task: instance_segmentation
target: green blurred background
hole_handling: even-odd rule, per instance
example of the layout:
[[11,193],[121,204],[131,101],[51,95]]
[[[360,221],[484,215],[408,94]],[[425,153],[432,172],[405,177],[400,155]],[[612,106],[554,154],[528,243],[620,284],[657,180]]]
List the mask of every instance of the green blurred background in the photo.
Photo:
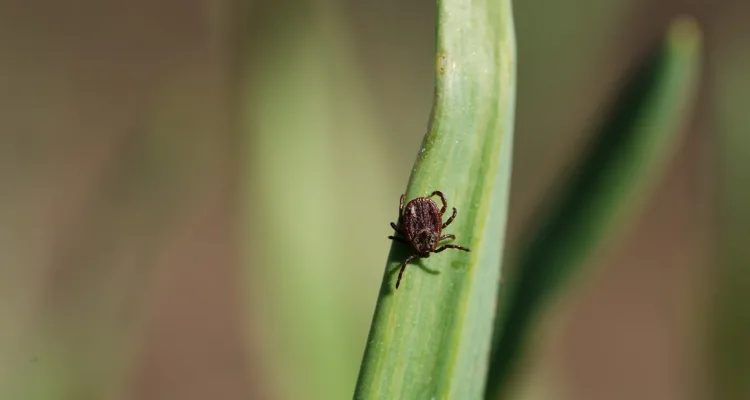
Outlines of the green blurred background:
[[[433,91],[435,1],[326,0],[70,2],[3,0],[0,9],[0,399],[183,399],[351,399],[390,241],[386,240],[428,121]],[[704,64],[699,100],[682,148],[638,222],[621,243],[596,257],[601,272],[560,302],[523,375],[529,383],[516,396],[525,399],[750,399],[750,363],[750,277],[747,246],[750,209],[747,166],[750,89],[750,5],[746,0],[585,1],[549,2],[534,0],[515,3],[518,50],[517,118],[508,246],[510,254],[572,162],[624,73],[638,62],[676,14],[693,14],[704,30]]]

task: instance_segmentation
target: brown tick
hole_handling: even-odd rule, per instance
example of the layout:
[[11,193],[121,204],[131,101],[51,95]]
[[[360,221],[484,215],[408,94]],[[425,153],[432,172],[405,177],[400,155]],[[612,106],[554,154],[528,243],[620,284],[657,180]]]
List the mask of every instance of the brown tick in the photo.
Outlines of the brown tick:
[[[387,238],[409,245],[412,253],[401,266],[396,286],[398,288],[404,271],[407,264],[416,257],[425,258],[429,257],[430,253],[438,253],[450,248],[470,252],[468,248],[459,245],[447,244],[437,248],[440,241],[446,239],[456,239],[454,234],[441,235],[442,230],[452,223],[458,213],[454,207],[452,215],[444,224],[441,219],[447,208],[446,200],[442,192],[435,190],[429,197],[420,197],[411,200],[404,206],[405,195],[401,195],[399,210],[399,226],[391,222],[391,227],[405,238],[391,236]],[[429,198],[438,195],[443,205],[440,210],[435,202]]]

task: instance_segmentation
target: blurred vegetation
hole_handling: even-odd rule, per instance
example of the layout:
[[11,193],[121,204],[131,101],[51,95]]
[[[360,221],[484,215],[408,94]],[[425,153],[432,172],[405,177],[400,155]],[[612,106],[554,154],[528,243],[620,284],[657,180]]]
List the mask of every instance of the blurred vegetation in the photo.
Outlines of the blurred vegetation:
[[[386,156],[386,147],[378,135],[378,124],[368,104],[363,78],[353,56],[354,48],[347,33],[350,29],[339,8],[332,5],[306,8],[279,8],[247,36],[242,52],[240,68],[240,95],[241,128],[248,134],[242,144],[242,213],[246,243],[254,243],[246,257],[253,267],[245,270],[249,306],[271,310],[250,323],[262,331],[265,356],[282,398],[344,398],[350,396],[362,343],[354,339],[366,335],[366,324],[357,303],[348,301],[354,294],[350,283],[360,280],[357,273],[361,260],[375,259],[377,230],[363,229],[388,219],[390,213],[374,205],[393,201],[375,190],[387,181],[386,169],[371,167]],[[284,384],[291,375],[296,384]]]
[[611,236],[620,237],[640,212],[643,204],[661,178],[683,140],[685,126],[691,121],[684,116],[691,116],[699,71],[701,33],[693,19],[682,18],[673,22],[663,43],[656,47],[625,82],[616,104],[605,113],[606,119],[570,177],[570,181],[552,201],[546,214],[540,218],[540,226],[531,234],[527,246],[518,257],[515,276],[504,287],[497,324],[497,338],[493,351],[489,374],[488,398],[493,399],[503,392],[533,331],[533,324],[541,312],[556,302],[560,287],[575,277],[592,275],[591,270],[585,275],[579,270],[588,265],[587,261]]
[[[750,238],[750,170],[747,159],[750,142],[748,131],[750,116],[747,111],[747,106],[750,102],[750,52],[746,38],[750,33],[747,24],[729,24],[721,29],[727,39],[717,46],[716,54],[718,61],[714,71],[716,81],[717,107],[716,124],[718,144],[716,154],[717,178],[717,225],[715,277],[712,287],[711,317],[707,321],[711,328],[711,348],[714,352],[711,362],[712,388],[715,398],[729,400],[750,398],[750,309],[747,304],[750,291],[750,248],[747,243]],[[734,15],[727,14],[729,21],[743,18],[739,8]]]

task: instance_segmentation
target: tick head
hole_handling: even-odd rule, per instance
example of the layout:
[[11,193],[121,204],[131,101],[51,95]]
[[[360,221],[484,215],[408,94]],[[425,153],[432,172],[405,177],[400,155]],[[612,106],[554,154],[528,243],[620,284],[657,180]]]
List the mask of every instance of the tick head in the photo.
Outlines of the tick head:
[[430,251],[434,250],[438,242],[438,235],[434,230],[424,229],[417,232],[412,241],[412,245],[417,252],[424,254],[429,254]]

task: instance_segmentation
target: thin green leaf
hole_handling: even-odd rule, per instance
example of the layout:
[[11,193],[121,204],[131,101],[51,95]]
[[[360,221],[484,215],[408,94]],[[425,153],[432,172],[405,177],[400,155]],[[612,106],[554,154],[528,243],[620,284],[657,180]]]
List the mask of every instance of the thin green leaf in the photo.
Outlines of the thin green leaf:
[[515,276],[503,298],[488,380],[487,399],[496,399],[505,388],[536,320],[560,292],[563,285],[580,271],[593,252],[608,239],[627,228],[645,199],[659,179],[682,139],[681,132],[693,102],[699,66],[700,30],[691,19],[678,19],[672,25],[666,40],[638,69],[619,98],[571,180],[538,229],[533,232],[529,245],[519,255]]
[[[457,235],[454,243],[470,247],[471,253],[449,250],[409,264],[398,291],[394,287],[400,265],[408,254],[404,245],[396,243],[391,249],[354,397],[358,399],[479,399],[483,394],[495,307],[506,221],[511,164],[516,85],[515,35],[510,1],[445,0],[438,2],[436,93],[430,125],[415,164],[406,193],[407,201],[440,190],[447,196],[449,210],[456,206],[459,216],[445,231]],[[397,218],[398,199],[393,200],[393,219]]]

